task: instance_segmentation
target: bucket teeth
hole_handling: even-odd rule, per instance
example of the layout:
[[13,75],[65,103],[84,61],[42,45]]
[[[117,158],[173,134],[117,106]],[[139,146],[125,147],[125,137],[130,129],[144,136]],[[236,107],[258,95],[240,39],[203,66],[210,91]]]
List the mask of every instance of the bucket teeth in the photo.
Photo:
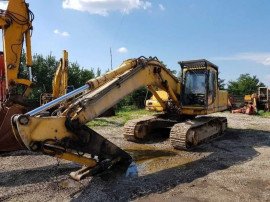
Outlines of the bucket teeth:
[[88,176],[92,176],[97,174],[101,172],[111,168],[113,166],[121,161],[121,159],[119,156],[118,158],[111,160],[108,159],[104,160],[97,165],[98,166],[92,167],[84,167],[77,171],[73,172],[70,173],[71,178],[73,178],[75,180],[79,181]]

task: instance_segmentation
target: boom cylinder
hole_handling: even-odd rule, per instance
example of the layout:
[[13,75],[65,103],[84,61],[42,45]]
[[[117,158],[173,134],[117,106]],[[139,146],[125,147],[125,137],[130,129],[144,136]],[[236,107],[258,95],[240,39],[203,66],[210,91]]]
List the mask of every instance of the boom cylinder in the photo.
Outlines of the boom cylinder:
[[126,61],[125,61],[116,69],[109,72],[104,75],[90,80],[86,82],[90,87],[91,90],[95,89],[99,87],[109,81],[113,79],[118,75],[120,75],[124,73],[126,71],[130,69],[131,69],[136,66],[137,62],[137,60],[135,59],[131,59]]

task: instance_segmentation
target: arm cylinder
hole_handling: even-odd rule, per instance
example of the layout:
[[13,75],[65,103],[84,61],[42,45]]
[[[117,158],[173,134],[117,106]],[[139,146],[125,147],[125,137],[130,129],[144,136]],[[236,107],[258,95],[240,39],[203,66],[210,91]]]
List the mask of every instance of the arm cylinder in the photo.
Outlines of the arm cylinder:
[[28,67],[31,67],[32,65],[32,58],[31,45],[31,41],[30,30],[27,30],[26,34],[25,32],[26,44],[26,63]]

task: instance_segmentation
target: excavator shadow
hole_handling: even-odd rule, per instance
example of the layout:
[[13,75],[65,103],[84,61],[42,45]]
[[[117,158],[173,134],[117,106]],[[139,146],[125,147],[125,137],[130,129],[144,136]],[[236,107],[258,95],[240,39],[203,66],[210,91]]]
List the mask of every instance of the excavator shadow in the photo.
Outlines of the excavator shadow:
[[[270,147],[270,131],[251,130],[233,129],[229,128],[224,136],[205,144],[201,145],[197,148],[192,150],[191,152],[206,154],[211,153],[208,156],[182,165],[163,170],[150,174],[142,176],[127,178],[129,177],[120,177],[103,184],[105,190],[109,190],[107,194],[111,196],[109,192],[113,191],[118,194],[113,195],[113,200],[129,201],[155,193],[162,193],[168,191],[181,184],[185,183],[189,183],[199,178],[205,177],[211,173],[226,169],[232,166],[245,163],[261,154],[254,148],[265,147]],[[76,201],[80,201],[90,196],[97,191],[94,184],[101,179],[95,178],[84,188],[80,196],[73,200]]]
[[2,152],[0,150],[0,158],[3,157],[18,156],[27,156],[31,155],[36,156],[41,154],[36,153],[26,150],[18,150],[18,151]]
[[68,178],[65,176],[68,176],[70,172],[77,170],[81,167],[80,166],[75,164],[63,164],[59,165],[52,165],[35,168],[9,171],[7,172],[0,172],[0,187],[17,187],[25,185],[36,184],[37,184],[50,181],[53,178],[61,176],[64,176],[64,178]]

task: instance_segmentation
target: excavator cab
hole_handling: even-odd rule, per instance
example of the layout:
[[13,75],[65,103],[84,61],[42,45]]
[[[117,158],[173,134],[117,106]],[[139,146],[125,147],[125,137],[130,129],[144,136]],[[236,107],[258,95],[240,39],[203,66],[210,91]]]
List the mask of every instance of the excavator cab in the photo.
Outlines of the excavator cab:
[[184,108],[189,108],[206,109],[214,103],[217,96],[217,75],[218,67],[212,63],[203,59],[201,60],[183,61],[179,63],[182,69],[182,82],[181,105]]

